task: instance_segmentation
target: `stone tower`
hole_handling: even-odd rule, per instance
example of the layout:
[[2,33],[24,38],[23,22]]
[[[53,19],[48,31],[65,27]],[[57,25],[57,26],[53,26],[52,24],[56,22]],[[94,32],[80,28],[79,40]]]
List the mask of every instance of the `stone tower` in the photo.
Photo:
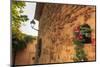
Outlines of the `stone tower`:
[[[75,26],[84,24],[85,23],[89,25],[91,27],[92,31],[92,37],[95,38],[95,22],[96,24],[95,19],[96,21],[95,16],[96,13],[95,8],[96,10],[95,6],[84,5],[80,5],[60,4],[42,3],[37,3],[36,9],[35,20],[36,18],[39,22],[39,30],[38,39],[38,43],[36,47],[37,48],[36,57],[36,64],[54,63],[59,63],[70,62],[74,62],[73,58],[76,52],[75,51],[72,39],[73,39],[73,30],[75,27]],[[84,50],[87,54],[88,61],[94,61],[95,59],[95,46],[90,43],[89,44],[85,44],[84,49]]]

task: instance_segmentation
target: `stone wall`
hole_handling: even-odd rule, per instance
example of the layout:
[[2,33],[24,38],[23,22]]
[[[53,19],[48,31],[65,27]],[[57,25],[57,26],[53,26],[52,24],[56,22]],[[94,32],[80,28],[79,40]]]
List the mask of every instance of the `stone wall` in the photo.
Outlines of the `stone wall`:
[[15,65],[27,65],[34,64],[35,58],[35,54],[36,50],[35,45],[36,47],[36,41],[34,39],[32,43],[28,43],[26,48],[16,53],[15,61]]
[[[73,29],[78,25],[80,25],[86,23],[91,26],[92,31],[92,35],[95,39],[95,22],[96,24],[95,19],[96,21],[95,16],[95,6],[76,5],[72,5],[56,4],[44,4],[44,8],[43,8],[41,16],[39,20],[39,39],[41,39],[41,47],[39,47],[38,51],[40,51],[38,59],[38,63],[42,64],[47,63],[57,63],[70,62],[74,62],[73,58],[75,54],[75,50],[74,47],[75,47],[72,40],[73,36]],[[95,46],[90,43],[91,44],[86,44],[84,48],[84,49],[87,54],[88,61],[94,61],[95,59]]]

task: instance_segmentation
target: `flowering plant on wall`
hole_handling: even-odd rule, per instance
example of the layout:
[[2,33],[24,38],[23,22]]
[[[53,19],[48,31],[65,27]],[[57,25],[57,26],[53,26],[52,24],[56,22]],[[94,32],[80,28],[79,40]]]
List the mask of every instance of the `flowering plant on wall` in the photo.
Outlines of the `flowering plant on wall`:
[[74,30],[74,34],[76,39],[75,40],[79,42],[84,44],[85,43],[91,43],[91,32],[92,30],[88,24],[85,24],[77,26]]
[[74,28],[74,37],[73,42],[75,45],[76,54],[74,60],[75,61],[87,61],[86,54],[87,53],[85,53],[83,48],[84,48],[85,43],[91,43],[91,31],[92,31],[89,25],[87,24],[82,24],[84,25],[80,25]]

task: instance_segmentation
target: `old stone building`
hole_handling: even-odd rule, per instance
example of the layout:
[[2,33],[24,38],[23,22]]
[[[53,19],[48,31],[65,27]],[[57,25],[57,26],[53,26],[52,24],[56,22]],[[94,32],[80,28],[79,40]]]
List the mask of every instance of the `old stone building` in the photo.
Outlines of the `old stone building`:
[[[73,59],[76,53],[75,48],[75,46],[73,42],[73,37],[74,37],[73,33],[73,29],[79,25],[86,24],[88,24],[92,30],[91,35],[91,39],[93,38],[95,42],[95,31],[96,17],[95,19],[96,10],[95,6],[84,5],[80,5],[60,4],[42,3],[37,3],[36,9],[35,20],[36,18],[39,22],[39,30],[38,39],[38,43],[36,47],[37,51],[36,49],[36,64],[54,63],[59,63],[70,62],[74,62],[74,59]],[[88,60],[89,61],[93,61],[97,60],[95,58],[95,43],[89,42],[91,43],[85,43],[84,48],[85,54],[86,52],[86,57]]]

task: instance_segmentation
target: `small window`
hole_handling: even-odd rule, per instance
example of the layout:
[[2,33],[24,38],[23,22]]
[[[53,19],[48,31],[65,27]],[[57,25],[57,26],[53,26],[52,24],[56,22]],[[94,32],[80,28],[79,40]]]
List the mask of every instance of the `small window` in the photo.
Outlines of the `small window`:
[[91,43],[91,29],[89,25],[88,24],[84,24],[80,26],[80,32],[82,33],[83,41],[84,39],[83,43]]

